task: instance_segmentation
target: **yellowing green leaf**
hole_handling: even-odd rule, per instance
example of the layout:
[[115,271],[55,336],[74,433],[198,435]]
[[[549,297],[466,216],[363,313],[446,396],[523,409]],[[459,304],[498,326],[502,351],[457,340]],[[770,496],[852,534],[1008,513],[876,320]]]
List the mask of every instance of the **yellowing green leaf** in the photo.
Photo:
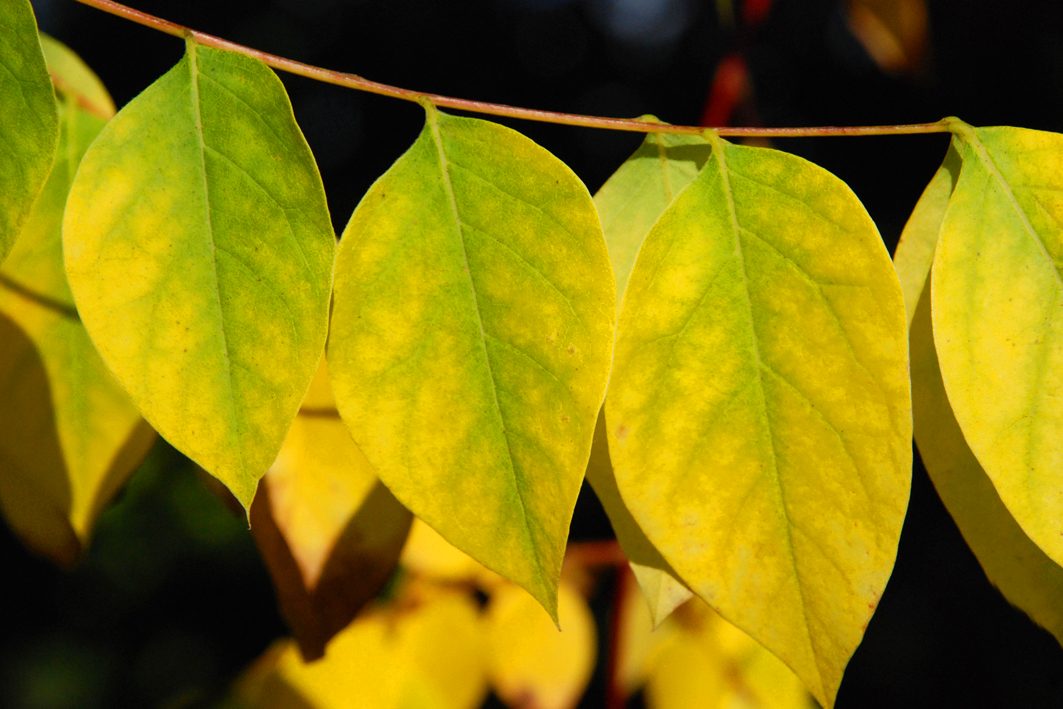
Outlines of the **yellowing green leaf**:
[[601,219],[616,280],[618,298],[622,298],[638,250],[645,236],[659,216],[672,202],[677,194],[694,179],[707,160],[710,152],[709,142],[699,136],[650,133],[636,152],[611,176],[594,197]]
[[305,664],[292,644],[270,651],[241,681],[235,693],[241,705],[250,709],[347,709],[352,706],[379,709],[475,709],[483,702],[487,689],[483,631],[475,603],[463,593],[446,592],[420,599],[411,599],[407,608],[392,606],[365,613],[332,640],[322,660]]
[[964,439],[946,396],[934,348],[930,309],[930,293],[925,293],[920,303],[911,330],[911,358],[915,436],[921,457],[939,495],[989,579],[1009,601],[1027,613],[1035,622],[1049,631],[1063,645],[1063,568],[1051,560],[1022,530],[1008,511]]
[[859,642],[892,569],[910,487],[911,425],[904,304],[893,266],[871,220],[850,190],[833,175],[790,154],[717,142],[710,162],[657,222],[641,248],[620,313],[615,361],[606,408],[610,452],[619,489],[638,525],[686,584],[725,617],[787,662],[825,707],[831,707],[846,664]]
[[943,218],[961,169],[961,159],[954,147],[950,147],[942,164],[922,194],[904,228],[895,253],[894,264],[904,293],[906,310],[910,327],[929,275]]
[[12,527],[30,547],[64,565],[72,564],[89,542],[97,515],[142,459],[156,437],[100,359],[77,315],[63,269],[61,226],[67,194],[83,153],[105,122],[82,109],[75,96],[62,91],[60,153],[53,170],[24,227],[23,234],[0,271],[0,397],[5,403],[0,409],[0,506]]
[[954,145],[964,164],[943,223],[932,272],[932,311],[934,336],[945,389],[964,437],[1013,517],[1032,540],[1056,563],[1063,563],[1063,415],[1063,402],[1058,395],[1063,383],[1063,136],[1059,134],[1013,128],[974,128],[954,120]]
[[598,218],[586,188],[564,164],[521,134],[489,122],[448,116],[428,107],[426,125],[418,140],[366,194],[349,223],[340,246],[328,357],[339,413],[380,478],[413,513],[470,556],[525,588],[554,615],[556,592],[571,516],[589,456],[595,420],[609,373],[615,315],[615,287]]
[[488,610],[487,625],[491,682],[495,692],[503,702],[514,709],[533,707],[537,709],[570,709],[576,706],[585,690],[595,663],[596,635],[593,618],[584,598],[566,583],[559,586],[558,607],[561,631],[531,597],[515,586],[504,585],[493,592]]
[[273,579],[283,613],[307,661],[321,656],[329,639],[350,622],[357,612],[379,592],[397,565],[413,517],[376,478],[374,472],[348,434],[330,397],[327,368],[323,358],[309,392],[276,460],[266,475],[251,510],[252,530]]
[[71,50],[67,46],[51,37],[41,34],[40,40],[49,73],[57,91],[62,95],[71,99],[77,104],[78,108],[106,120],[114,116],[116,110],[112,99],[95,73]]
[[320,176],[296,122],[282,84],[266,66],[245,56],[189,43],[183,60],[129,104],[110,122],[86,154],[71,191],[63,227],[66,267],[79,312],[99,352],[147,419],[168,441],[226,484],[246,509],[250,505],[258,481],[273,461],[298,410],[325,344],[334,243]]
[[673,610],[691,597],[692,592],[676,578],[676,574],[644,534],[625,505],[618,490],[609,455],[604,411],[599,414],[595,430],[590,460],[585,475],[605,509],[620,545],[638,582],[653,619],[654,627],[658,626]]
[[0,264],[4,261],[19,235],[34,203],[48,178],[56,153],[59,136],[59,122],[55,95],[42,52],[32,7],[29,0],[5,0],[0,7],[0,129],[6,154],[0,164]]

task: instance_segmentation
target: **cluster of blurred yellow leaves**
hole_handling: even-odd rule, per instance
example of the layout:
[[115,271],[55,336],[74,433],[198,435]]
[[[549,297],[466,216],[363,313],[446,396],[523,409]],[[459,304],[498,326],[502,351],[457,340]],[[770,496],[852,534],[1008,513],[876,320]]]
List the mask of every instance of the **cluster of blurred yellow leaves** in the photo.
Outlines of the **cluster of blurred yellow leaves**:
[[[567,563],[559,594],[560,632],[534,598],[449,545],[425,524],[415,520],[402,556],[402,572],[389,599],[368,608],[330,642],[322,659],[305,663],[294,641],[279,641],[254,663],[234,686],[232,704],[247,709],[329,709],[343,707],[473,709],[483,703],[489,690],[513,709],[564,709],[576,706],[586,689],[595,664],[598,634],[584,594],[592,589],[586,569]],[[784,664],[697,599],[687,602],[654,631],[647,603],[625,577],[616,587],[623,597],[616,610],[615,689],[627,697],[642,689],[650,709],[774,708],[785,709],[815,706],[800,681]]]

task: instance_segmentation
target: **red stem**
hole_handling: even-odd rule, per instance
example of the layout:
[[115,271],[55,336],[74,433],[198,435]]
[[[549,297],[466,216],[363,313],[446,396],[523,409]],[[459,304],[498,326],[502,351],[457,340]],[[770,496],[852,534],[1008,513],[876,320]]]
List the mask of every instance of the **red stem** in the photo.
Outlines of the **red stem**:
[[[568,125],[638,132],[701,134],[707,129],[699,126],[676,126],[648,119],[622,119],[545,111],[470,100],[415,91],[372,81],[353,74],[324,69],[263,52],[194,30],[109,0],[76,0],[81,3],[177,37],[190,38],[199,44],[239,53],[255,58],[276,69],[328,83],[415,102],[429,101],[435,105],[477,113]],[[735,137],[748,136],[781,137],[865,135],[887,135],[948,132],[949,127],[944,121],[920,124],[855,127],[775,128],[714,128],[718,135]]]

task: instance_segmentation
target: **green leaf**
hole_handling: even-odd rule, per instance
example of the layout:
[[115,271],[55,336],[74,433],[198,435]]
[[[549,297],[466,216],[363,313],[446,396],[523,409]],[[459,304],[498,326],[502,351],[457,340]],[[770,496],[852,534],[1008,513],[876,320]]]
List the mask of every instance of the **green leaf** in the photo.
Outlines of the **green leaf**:
[[615,478],[609,454],[604,414],[602,410],[596,424],[591,454],[585,477],[594,490],[608,516],[617,539],[627,558],[649,608],[654,628],[658,627],[675,608],[690,599],[692,592],[678,579],[677,575],[660,553],[647,538],[622,500]]
[[80,313],[97,348],[144,415],[168,441],[226,484],[247,509],[260,479],[275,458],[305,394],[324,346],[335,241],[316,164],[295,122],[283,85],[265,65],[241,55],[189,43],[183,60],[128,105],[106,127],[86,155],[72,188],[63,229],[66,268]]
[[1012,515],[1030,538],[1056,563],[1063,563],[1063,408],[1059,394],[1063,381],[1063,135],[1015,128],[974,128],[954,120],[954,145],[964,164],[943,223],[932,272],[932,311],[934,336],[946,392],[965,439]]
[[3,138],[5,157],[0,163],[0,264],[4,261],[19,235],[34,203],[48,178],[56,153],[59,137],[59,121],[55,95],[42,52],[32,7],[29,0],[5,0],[0,7],[0,134]]
[[326,363],[323,358],[311,388],[276,460],[264,478],[251,509],[252,531],[272,578],[281,609],[308,662],[322,656],[327,642],[353,619],[356,613],[376,596],[397,566],[412,520],[412,516],[377,479],[367,460],[351,439],[332,401]]
[[600,215],[616,280],[618,299],[622,298],[637,253],[645,236],[659,216],[672,202],[677,194],[694,179],[709,158],[710,148],[709,142],[699,136],[650,133],[639,148],[609,179],[593,198]]
[[351,218],[340,246],[328,357],[337,404],[347,427],[379,476],[404,505],[462,551],[528,590],[556,618],[556,590],[571,516],[589,456],[594,426],[609,372],[615,316],[615,288],[598,217],[586,188],[564,164],[519,133],[488,122],[445,115],[428,106],[425,128],[416,142],[368,192]]
[[859,642],[892,569],[910,487],[911,427],[904,303],[893,266],[872,222],[852,192],[833,175],[790,154],[718,142],[710,162],[657,222],[641,248],[620,313],[614,369],[606,409],[610,451],[620,492],[642,530],[688,586],[723,615],[786,662],[825,707],[831,707],[846,663]]
[[[68,191],[83,153],[103,126],[104,120],[84,110],[74,95],[61,90],[59,154],[53,170],[23,229],[23,234],[0,271],[0,397],[5,403],[0,412],[0,503],[9,522],[30,547],[64,565],[71,565],[88,545],[96,516],[143,458],[156,437],[101,360],[79,320],[63,269],[61,226]],[[67,67],[80,60],[70,54],[73,59],[55,72],[61,80]]]
[[902,232],[894,258],[894,263],[904,294],[909,327],[913,319],[931,268],[942,221],[961,169],[961,157],[954,147],[950,147],[942,164],[922,194]]
[[[708,141],[698,136],[659,134],[650,133],[636,152],[615,172],[595,196],[617,282],[618,296],[622,296],[638,250],[652,225],[683,188],[692,181],[708,159],[710,148]],[[606,512],[649,606],[654,625],[658,625],[679,605],[688,600],[692,593],[677,579],[660,554],[645,537],[623,502],[617,487],[610,462],[603,413],[597,424],[587,476]]]
[[930,294],[926,293],[920,302],[911,331],[911,357],[915,438],[922,459],[939,495],[992,584],[998,588],[1008,601],[1021,609],[1063,643],[1063,568],[1051,560],[1022,530],[1005,506],[966,442],[949,404],[942,381],[934,346],[930,310]]

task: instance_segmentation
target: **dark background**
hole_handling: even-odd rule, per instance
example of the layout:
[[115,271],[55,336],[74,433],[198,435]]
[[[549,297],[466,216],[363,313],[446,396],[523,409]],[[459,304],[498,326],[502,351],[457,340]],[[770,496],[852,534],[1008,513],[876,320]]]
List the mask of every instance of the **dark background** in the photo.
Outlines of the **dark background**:
[[[975,125],[1005,124],[1063,132],[1063,2],[930,0],[929,62],[919,75],[893,76],[881,72],[850,33],[841,1],[776,0],[766,21],[752,32],[722,27],[713,0],[244,0],[180,1],[136,0],[136,8],[262,50],[412,89],[551,110],[618,116],[652,113],[669,122],[695,125],[701,115],[716,64],[725,53],[739,48],[750,67],[754,96],[745,114],[769,126],[851,125],[923,122],[954,114]],[[7,598],[0,605],[0,706],[37,709],[206,706],[236,673],[285,630],[247,527],[211,495],[181,455],[161,444],[100,521],[96,540],[82,564],[66,573],[26,552],[6,528],[0,525],[0,567]],[[842,684],[837,707],[983,706],[1063,707],[1063,649],[992,589],[942,506],[917,457],[911,500],[895,572]],[[419,134],[424,112],[414,105],[282,75],[302,128],[321,166],[334,224],[340,232],[360,197]],[[778,140],[773,144],[814,161],[844,179],[863,201],[891,250],[914,203],[945,153],[946,136]],[[121,107],[180,59],[183,42],[67,0],[34,0],[41,28],[71,46],[97,72]],[[640,136],[504,120],[565,160],[594,192],[638,144]],[[573,540],[608,538],[611,532],[592,494],[583,495],[573,523]],[[603,693],[599,671],[582,707],[600,706]],[[609,606],[606,582],[594,601],[600,618]]]

